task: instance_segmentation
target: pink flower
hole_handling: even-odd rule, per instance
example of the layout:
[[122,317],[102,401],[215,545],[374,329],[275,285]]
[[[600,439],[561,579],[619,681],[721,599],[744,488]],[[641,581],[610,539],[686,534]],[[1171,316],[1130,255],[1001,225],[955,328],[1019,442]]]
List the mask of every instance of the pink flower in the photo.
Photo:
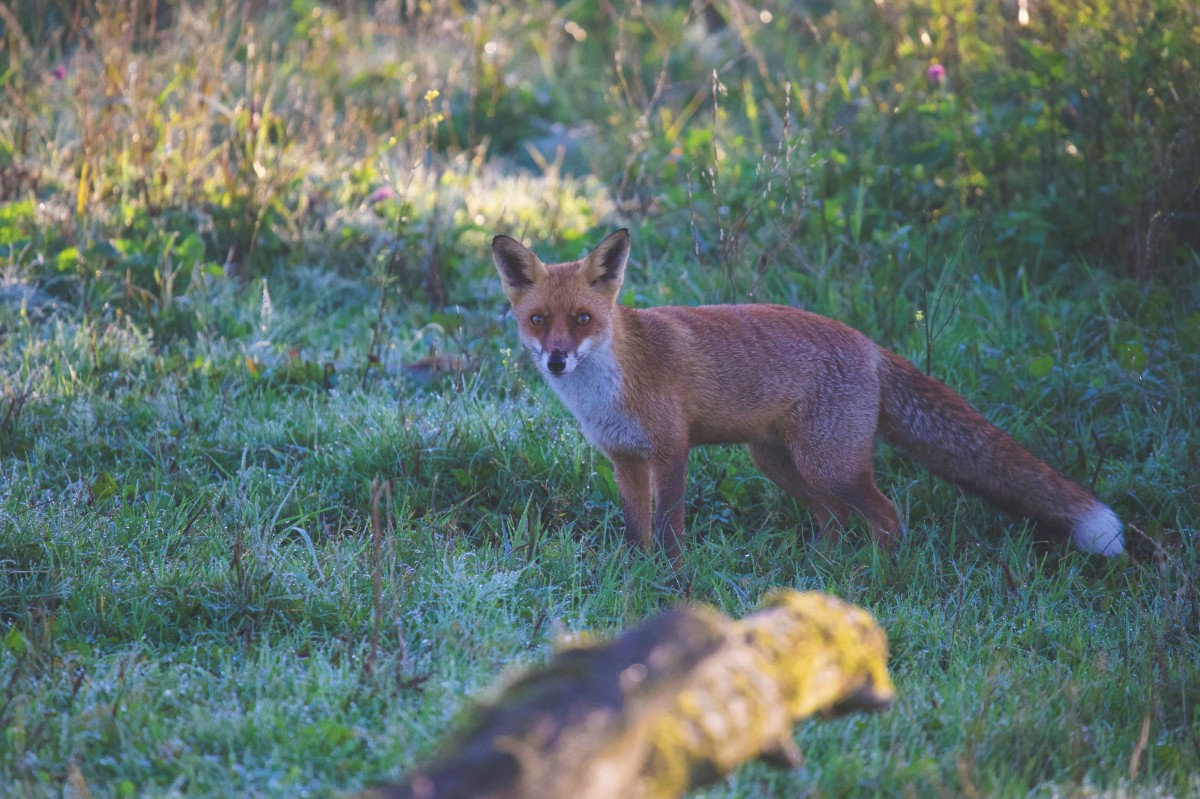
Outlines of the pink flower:
[[395,197],[395,192],[391,187],[385,186],[374,191],[369,197],[369,202],[373,204],[390,200]]
[[65,66],[61,65],[57,65],[52,71],[52,75],[55,79],[60,81],[65,79],[67,72]]
[[946,78],[946,70],[944,66],[938,63],[934,63],[929,66],[927,70],[927,79],[934,84],[940,84],[944,82]]

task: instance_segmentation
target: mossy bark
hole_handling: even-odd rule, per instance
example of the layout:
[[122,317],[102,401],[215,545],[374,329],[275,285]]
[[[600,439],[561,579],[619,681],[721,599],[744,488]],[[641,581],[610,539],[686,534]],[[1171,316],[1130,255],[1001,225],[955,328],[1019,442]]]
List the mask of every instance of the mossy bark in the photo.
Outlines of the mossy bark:
[[886,669],[886,635],[866,611],[823,594],[782,591],[770,595],[763,609],[737,622],[709,609],[685,608],[667,612],[612,640],[559,652],[543,667],[529,672],[505,687],[495,701],[479,707],[441,759],[411,775],[404,783],[379,789],[374,796],[398,799],[667,799],[713,781],[745,761],[762,757],[784,764],[799,763],[799,753],[791,734],[796,722],[808,716],[887,707],[895,693]]

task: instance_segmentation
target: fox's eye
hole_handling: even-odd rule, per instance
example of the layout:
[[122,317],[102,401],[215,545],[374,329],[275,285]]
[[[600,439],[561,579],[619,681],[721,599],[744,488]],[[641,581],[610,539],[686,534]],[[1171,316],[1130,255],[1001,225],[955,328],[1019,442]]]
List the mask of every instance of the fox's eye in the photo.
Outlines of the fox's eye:
[[580,312],[576,318],[576,324],[579,326],[585,326],[591,323],[591,315],[585,312]]
[[530,322],[533,326],[538,327],[542,326],[545,321],[544,316],[540,314],[533,314],[530,318]]

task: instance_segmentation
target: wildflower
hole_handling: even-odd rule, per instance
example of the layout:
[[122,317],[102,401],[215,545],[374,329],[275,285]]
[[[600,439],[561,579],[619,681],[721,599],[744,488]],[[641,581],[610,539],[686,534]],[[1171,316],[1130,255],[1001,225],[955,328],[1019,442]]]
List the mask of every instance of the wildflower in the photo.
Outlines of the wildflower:
[[373,204],[382,202],[394,199],[395,193],[393,187],[385,186],[373,191],[369,198],[369,202]]
[[929,66],[927,70],[927,78],[931,84],[938,85],[942,84],[946,78],[946,70],[944,66],[939,63],[934,63]]
[[60,64],[54,67],[52,71],[52,75],[54,79],[60,81],[65,79],[67,72],[65,66]]

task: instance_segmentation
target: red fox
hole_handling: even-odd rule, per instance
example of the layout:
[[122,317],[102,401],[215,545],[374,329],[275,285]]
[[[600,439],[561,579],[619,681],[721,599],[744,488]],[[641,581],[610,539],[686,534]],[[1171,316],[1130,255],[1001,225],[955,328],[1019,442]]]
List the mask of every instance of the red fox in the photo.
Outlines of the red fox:
[[616,303],[630,250],[629,232],[619,229],[580,261],[548,265],[516,240],[499,234],[492,242],[493,259],[515,313],[520,339],[553,389],[578,420],[587,439],[604,452],[613,464],[630,543],[649,547],[654,535],[676,562],[684,534],[684,499],[688,451],[699,444],[747,444],[754,463],[775,483],[810,509],[825,536],[837,537],[852,510],[864,516],[876,543],[890,550],[902,530],[893,504],[879,491],[874,478],[873,450],[875,433],[935,473],[980,496],[1006,512],[1033,520],[1042,532],[1064,537],[1086,552],[1112,557],[1124,551],[1122,525],[1116,515],[1089,491],[1032,455],[941,382],[920,372],[913,364],[840,322],[794,308],[764,304],[634,309]]

